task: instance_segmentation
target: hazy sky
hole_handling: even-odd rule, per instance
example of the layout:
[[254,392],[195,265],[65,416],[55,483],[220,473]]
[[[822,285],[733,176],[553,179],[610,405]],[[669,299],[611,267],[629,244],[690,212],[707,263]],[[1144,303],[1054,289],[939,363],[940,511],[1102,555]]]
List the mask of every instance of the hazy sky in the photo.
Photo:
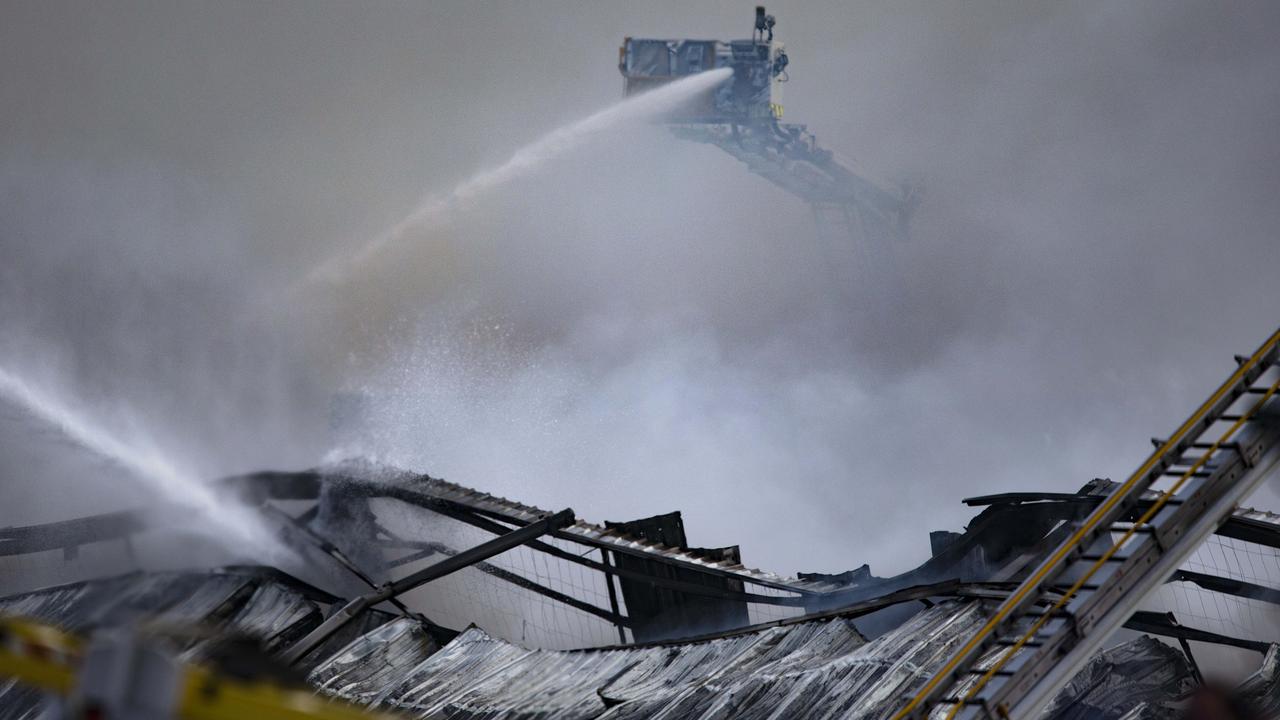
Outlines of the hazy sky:
[[[970,495],[1019,489],[1073,490],[1095,475],[1120,479],[1232,369],[1231,354],[1249,352],[1280,323],[1280,142],[1280,5],[1268,2],[979,2],[811,2],[770,5],[791,59],[785,115],[873,176],[924,188],[909,240],[893,251],[901,274],[893,303],[878,307],[828,280],[807,207],[716,149],[681,142],[652,127],[612,132],[461,210],[447,226],[411,237],[344,284],[296,290],[296,281],[333,253],[348,252],[400,222],[427,193],[441,193],[548,132],[618,100],[617,47],[624,36],[735,38],[750,33],[752,3],[91,3],[5,2],[0,18],[0,363],[57,389],[114,426],[125,425],[207,474],[314,465],[333,450],[324,432],[333,393],[362,394],[371,436],[354,450],[505,496],[615,521],[681,508],[695,545],[741,544],[746,562],[776,570],[906,569],[927,555],[929,529],[960,529],[972,512],[958,501]],[[67,448],[0,413],[0,461],[9,502],[0,522],[44,521],[133,497],[110,472],[66,458]]]

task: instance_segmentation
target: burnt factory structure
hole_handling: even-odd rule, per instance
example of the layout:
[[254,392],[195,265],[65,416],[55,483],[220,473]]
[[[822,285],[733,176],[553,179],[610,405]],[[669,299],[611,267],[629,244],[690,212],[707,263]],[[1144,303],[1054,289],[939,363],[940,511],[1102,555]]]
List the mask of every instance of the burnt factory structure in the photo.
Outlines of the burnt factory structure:
[[[43,661],[90,664],[109,628],[135,627],[133,644],[162,639],[177,679],[188,663],[247,682],[307,685],[323,695],[416,718],[831,717],[1173,717],[1226,656],[1255,669],[1237,692],[1271,714],[1280,709],[1280,516],[1238,504],[1280,461],[1274,396],[1280,386],[1280,331],[1251,356],[1238,358],[1237,370],[1125,481],[1091,480],[1074,492],[1003,494],[966,500],[979,510],[963,532],[933,532],[931,559],[898,577],[878,577],[865,565],[844,573],[784,577],[745,566],[736,547],[692,548],[679,513],[599,525],[426,476],[354,462],[303,472],[264,472],[222,480],[223,489],[259,508],[308,560],[295,575],[265,566],[115,575],[59,584],[0,599],[10,642],[1,666],[21,678],[0,688],[0,717],[31,717],[60,686],[24,663],[20,639]],[[174,518],[125,512],[0,531],[0,565],[11,578],[28,569],[86,575],[131,552]],[[227,695],[214,692],[188,698],[216,709]],[[316,716],[346,717],[347,706],[321,704]]]
[[[1241,710],[1237,717],[1280,717],[1280,514],[1247,505],[1280,466],[1280,340],[1278,330],[1250,354],[1236,356],[1225,379],[1125,478],[1086,478],[1057,492],[1014,492],[967,498],[974,514],[964,529],[926,528],[932,556],[906,573],[878,576],[875,561],[848,547],[848,571],[788,576],[753,568],[738,546],[702,547],[680,512],[590,522],[568,507],[541,508],[486,493],[483,478],[465,478],[466,485],[357,458],[300,471],[266,470],[209,482],[216,494],[263,522],[293,555],[272,564],[174,563],[176,537],[191,544],[189,507],[138,508],[0,530],[0,720],[39,718],[294,718],[570,719],[575,720],[770,718],[1153,720],[1182,717],[1195,703],[1217,701]],[[663,120],[678,138],[714,145],[808,205],[835,263],[882,269],[887,249],[905,238],[918,192],[869,180],[821,146],[806,126],[783,121],[782,88],[795,67],[775,35],[775,18],[758,7],[751,38],[739,40],[625,38],[617,58],[627,96],[717,69],[726,79]]]

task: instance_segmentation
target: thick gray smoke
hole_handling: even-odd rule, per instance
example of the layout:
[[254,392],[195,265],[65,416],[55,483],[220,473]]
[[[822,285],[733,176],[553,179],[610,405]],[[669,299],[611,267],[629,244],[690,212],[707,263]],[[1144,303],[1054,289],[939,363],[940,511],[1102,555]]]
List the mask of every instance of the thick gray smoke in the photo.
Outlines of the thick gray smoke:
[[[731,38],[749,33],[750,6],[495,4],[418,7],[304,3],[133,5],[6,4],[0,15],[0,251],[0,353],[95,406],[126,407],[161,447],[207,476],[263,466],[308,466],[328,453],[361,452],[503,495],[613,520],[681,508],[697,545],[741,543],[747,562],[780,570],[903,569],[927,555],[927,530],[963,525],[963,496],[1017,489],[1074,489],[1092,476],[1122,476],[1229,370],[1231,353],[1250,351],[1277,324],[1280,209],[1277,143],[1280,9],[1269,3],[1234,4],[1228,12],[1189,2],[823,4],[771,5],[792,60],[785,113],[876,176],[924,186],[910,241],[895,250],[899,285],[890,306],[829,278],[806,207],[713,148],[678,142],[657,128],[629,128],[597,138],[377,257],[357,278],[298,297],[281,291],[322,261],[357,249],[407,218],[423,194],[440,194],[547,133],[617,101],[616,49],[624,35]],[[57,444],[29,438],[6,411],[0,462],[14,497],[0,523],[53,519],[84,510],[83,492],[113,498],[112,482],[67,484]],[[333,396],[357,397],[364,431],[331,444],[324,427]]]

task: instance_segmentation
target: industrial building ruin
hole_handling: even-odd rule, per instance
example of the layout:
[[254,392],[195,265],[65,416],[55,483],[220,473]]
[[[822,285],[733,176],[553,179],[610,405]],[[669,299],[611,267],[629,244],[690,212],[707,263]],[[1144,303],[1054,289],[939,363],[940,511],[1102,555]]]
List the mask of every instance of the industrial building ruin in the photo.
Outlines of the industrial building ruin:
[[[0,599],[0,718],[387,718],[584,720],[764,718],[1159,720],[1178,717],[1209,695],[1251,717],[1280,717],[1280,514],[1245,505],[1280,464],[1280,330],[1248,355],[1239,355],[1226,379],[1124,479],[1087,478],[1058,492],[1014,492],[967,498],[975,513],[964,529],[927,528],[932,557],[910,571],[884,577],[851,547],[847,572],[786,575],[753,568],[738,546],[703,548],[677,508],[657,516],[591,521],[566,508],[540,508],[454,482],[357,458],[304,470],[268,470],[218,479],[212,487],[266,522],[297,557],[272,565],[154,568],[147,554],[183,535],[189,508],[145,508],[0,529],[0,573],[14,592]],[[759,7],[750,40],[625,39],[618,60],[627,96],[707,71],[728,68],[732,75],[664,121],[678,138],[715,145],[811,206],[820,231],[846,248],[851,240],[868,256],[904,238],[917,193],[870,181],[820,147],[805,125],[782,122],[781,92],[791,66],[772,17]],[[1219,686],[1224,667],[1238,670],[1230,687]]]
[[[1000,494],[965,501],[982,509],[962,532],[932,532],[933,558],[901,576],[877,577],[866,564],[844,573],[785,577],[746,566],[737,548],[693,548],[679,512],[600,525],[441,480],[355,461],[303,472],[264,472],[224,479],[221,487],[257,506],[308,559],[296,576],[268,566],[91,577],[178,521],[164,514],[123,512],[0,531],[0,561],[10,577],[32,568],[89,577],[0,599],[3,615],[98,639],[123,626],[169,650],[173,678],[190,662],[250,683],[304,683],[323,695],[416,718],[838,717],[1174,718],[1227,654],[1255,669],[1237,693],[1270,714],[1279,711],[1280,515],[1238,505],[1280,463],[1280,427],[1274,419],[1280,376],[1279,331],[1239,367],[1125,482],[1093,479],[1074,492]],[[0,718],[32,717],[46,701],[40,690],[70,689],[40,673],[30,658],[58,657],[66,673],[100,655],[137,653],[96,639],[56,651],[48,633],[8,620],[0,667],[18,678],[0,688]],[[220,694],[212,692],[187,699],[217,710]]]

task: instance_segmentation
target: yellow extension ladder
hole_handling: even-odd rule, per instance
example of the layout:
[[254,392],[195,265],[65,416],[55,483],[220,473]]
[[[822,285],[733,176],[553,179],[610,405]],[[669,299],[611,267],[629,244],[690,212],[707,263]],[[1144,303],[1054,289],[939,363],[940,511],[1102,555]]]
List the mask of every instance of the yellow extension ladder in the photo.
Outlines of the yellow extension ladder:
[[1033,718],[1115,630],[1127,620],[1144,597],[1168,579],[1187,558],[1280,463],[1280,443],[1273,399],[1280,387],[1280,369],[1276,368],[1280,334],[1277,330],[1250,357],[1237,357],[1238,369],[1123,483],[1119,485],[1018,587],[989,618],[893,716],[894,720],[931,717]]

